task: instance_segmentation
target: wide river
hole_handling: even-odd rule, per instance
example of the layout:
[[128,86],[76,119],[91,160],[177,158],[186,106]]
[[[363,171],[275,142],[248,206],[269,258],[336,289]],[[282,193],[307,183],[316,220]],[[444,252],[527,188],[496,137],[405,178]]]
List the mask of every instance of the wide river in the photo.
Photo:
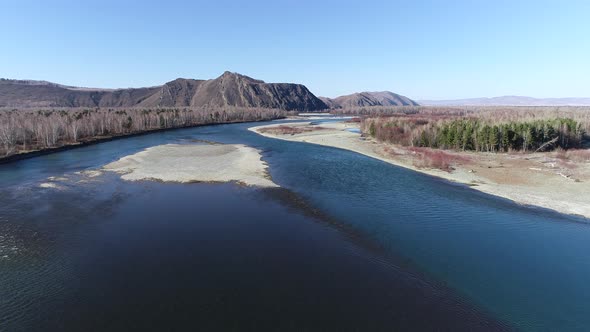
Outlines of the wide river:
[[[581,331],[590,329],[590,225],[589,220],[522,206],[344,150],[265,138],[246,129],[257,124],[233,124],[168,131],[94,145],[0,166],[0,331],[203,330],[299,331],[304,330],[364,331],[387,330],[484,330]],[[261,150],[273,179],[282,189],[259,189],[230,184],[169,184],[154,182],[124,182],[114,173],[91,177],[77,172],[96,169],[109,162],[151,146],[176,142],[190,144],[198,140],[246,144]],[[40,187],[50,176],[59,188]]]

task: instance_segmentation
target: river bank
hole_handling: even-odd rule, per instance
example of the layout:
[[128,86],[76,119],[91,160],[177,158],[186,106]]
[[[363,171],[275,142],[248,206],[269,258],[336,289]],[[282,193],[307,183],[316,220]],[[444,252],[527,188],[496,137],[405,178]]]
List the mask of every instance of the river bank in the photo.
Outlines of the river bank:
[[453,158],[452,169],[444,170],[421,166],[420,152],[399,146],[378,142],[361,137],[358,124],[350,122],[325,123],[318,126],[307,122],[300,122],[279,128],[281,124],[248,128],[261,135],[272,138],[316,144],[350,150],[395,165],[469,186],[479,191],[508,199],[520,204],[543,207],[563,213],[582,216],[590,219],[590,191],[587,186],[590,179],[590,163],[564,161],[549,153],[523,154],[506,154],[455,152],[447,154]]

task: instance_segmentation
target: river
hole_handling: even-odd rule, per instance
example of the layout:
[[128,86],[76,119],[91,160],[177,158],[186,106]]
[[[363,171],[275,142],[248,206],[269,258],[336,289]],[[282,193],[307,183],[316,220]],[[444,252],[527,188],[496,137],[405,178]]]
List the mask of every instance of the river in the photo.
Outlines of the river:
[[[583,331],[590,325],[590,258],[590,225],[587,219],[559,214],[545,209],[527,207],[347,151],[327,147],[269,139],[246,130],[255,124],[231,124],[159,132],[47,155],[0,166],[0,330],[15,331],[54,330],[159,330],[174,329],[233,330],[478,330]],[[273,180],[283,189],[255,189],[232,184],[168,184],[153,182],[126,183],[113,174],[91,177],[79,174],[151,146],[169,143],[190,143],[196,140],[245,144],[262,150]],[[50,177],[57,177],[58,188],[39,188]]]

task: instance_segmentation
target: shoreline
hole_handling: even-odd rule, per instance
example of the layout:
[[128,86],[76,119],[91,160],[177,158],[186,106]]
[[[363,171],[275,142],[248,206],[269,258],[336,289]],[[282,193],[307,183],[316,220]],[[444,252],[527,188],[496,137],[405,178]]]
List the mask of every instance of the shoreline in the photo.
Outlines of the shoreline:
[[[478,191],[505,199],[521,205],[543,208],[578,217],[590,219],[590,205],[583,202],[590,202],[590,190],[583,190],[584,183],[572,180],[561,173],[551,173],[536,167],[529,167],[532,162],[525,154],[521,157],[517,156],[469,153],[463,154],[475,159],[466,164],[456,166],[452,172],[447,172],[443,170],[417,167],[412,164],[416,161],[410,154],[403,155],[397,151],[388,155],[383,151],[397,150],[395,146],[368,139],[362,139],[360,134],[349,131],[358,128],[358,124],[338,122],[318,125],[322,129],[284,134],[273,133],[271,128],[281,126],[277,124],[250,127],[248,130],[269,138],[320,145],[348,150],[357,153],[400,167],[448,181],[453,184],[462,185]],[[308,121],[293,123],[288,123],[292,127],[305,129],[315,127]],[[583,165],[584,176],[589,173],[590,166]],[[512,169],[512,164],[503,165],[510,162],[521,167]],[[262,132],[263,128],[267,128],[267,132]],[[523,165],[515,163],[523,161]]]
[[251,121],[240,121],[220,123],[202,124],[192,125],[170,128],[160,128],[139,132],[135,132],[127,134],[101,137],[78,142],[65,144],[60,146],[52,147],[39,150],[33,150],[14,154],[2,157],[0,157],[0,165],[15,162],[32,158],[75,149],[112,141],[128,138],[136,137],[155,133],[207,126],[211,126],[244,123],[254,123],[286,119],[286,117],[282,117],[283,118]]

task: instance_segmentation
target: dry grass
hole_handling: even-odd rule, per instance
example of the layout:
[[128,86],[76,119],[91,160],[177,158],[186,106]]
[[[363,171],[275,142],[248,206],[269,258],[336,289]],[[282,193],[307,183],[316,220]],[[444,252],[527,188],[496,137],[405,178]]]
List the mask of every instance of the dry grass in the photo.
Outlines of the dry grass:
[[384,155],[390,157],[396,157],[404,154],[402,153],[401,153],[394,148],[390,146],[384,146],[382,150]]
[[590,162],[590,150],[586,149],[571,149],[567,150],[559,149],[555,152],[555,158],[559,159],[563,161],[584,162]]
[[447,152],[447,151],[438,150],[427,148],[412,147],[408,149],[414,156],[413,161],[413,165],[418,168],[424,168],[439,169],[448,172],[455,170],[454,166],[461,164],[466,164],[470,162],[470,158],[466,156]]
[[513,122],[522,118],[533,119],[544,119],[560,117],[565,117],[572,118],[577,121],[588,124],[587,128],[590,132],[590,107],[563,106],[549,107],[495,106],[472,106],[450,107],[428,106],[416,106],[388,107],[376,106],[374,107],[363,107],[357,108],[332,110],[331,113],[337,115],[355,115],[363,117],[410,117],[414,116],[432,118],[446,118],[468,117],[472,116],[493,121]]
[[359,117],[353,117],[353,118],[346,120],[345,123],[361,123],[362,119]]
[[306,127],[296,126],[280,125],[280,126],[264,128],[259,129],[259,132],[277,135],[292,135],[322,130],[327,129],[322,127],[316,126],[304,126]]

